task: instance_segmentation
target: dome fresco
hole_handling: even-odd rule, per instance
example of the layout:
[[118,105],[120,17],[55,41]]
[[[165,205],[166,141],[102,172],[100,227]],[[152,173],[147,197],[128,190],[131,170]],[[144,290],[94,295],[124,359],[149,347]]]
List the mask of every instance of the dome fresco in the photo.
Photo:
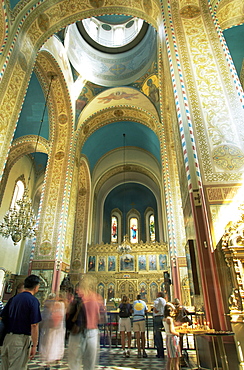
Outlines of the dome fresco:
[[68,57],[71,63],[78,73],[88,80],[96,84],[110,87],[114,87],[120,85],[127,85],[131,83],[142,76],[149,68],[156,56],[157,44],[156,32],[153,27],[149,26],[145,36],[142,41],[131,50],[117,54],[109,54],[96,50],[83,39],[78,30],[75,24],[74,24],[67,27],[66,36],[64,42]]

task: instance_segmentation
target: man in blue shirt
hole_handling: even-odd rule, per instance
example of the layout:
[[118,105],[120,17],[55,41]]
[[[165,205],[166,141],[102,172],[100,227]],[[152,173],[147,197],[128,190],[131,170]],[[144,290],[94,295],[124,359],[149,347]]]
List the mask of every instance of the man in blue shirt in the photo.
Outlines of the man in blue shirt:
[[142,354],[146,359],[147,355],[145,351],[145,316],[148,310],[145,302],[141,300],[141,296],[137,294],[137,300],[133,302],[133,331],[134,331],[136,335],[138,354],[138,358],[142,357],[141,356],[141,348],[143,353],[144,354]]
[[35,275],[29,275],[24,282],[24,291],[11,299],[5,306],[1,315],[4,319],[6,327],[6,335],[3,344],[1,355],[2,361],[1,370],[23,370],[27,369],[28,358],[33,359],[37,351],[38,338],[38,324],[41,320],[40,305],[38,299],[34,296],[38,291],[40,283],[39,277]]

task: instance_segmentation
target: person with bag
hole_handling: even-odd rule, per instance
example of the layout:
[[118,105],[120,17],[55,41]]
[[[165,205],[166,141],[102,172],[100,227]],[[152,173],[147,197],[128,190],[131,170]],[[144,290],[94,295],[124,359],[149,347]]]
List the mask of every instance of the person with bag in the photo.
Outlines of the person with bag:
[[[131,322],[130,317],[132,313],[132,306],[129,302],[129,301],[128,297],[124,295],[121,302],[119,306],[119,318],[120,316],[119,323],[119,331],[121,335],[121,343],[124,357],[130,357],[131,339]],[[125,332],[127,333],[128,345],[128,349],[126,352],[125,347]]]
[[[71,320],[76,325],[71,328],[68,346],[68,362],[70,370],[80,370],[82,364],[83,366],[83,370],[94,370],[97,362],[99,347],[99,332],[98,325],[100,322],[100,318],[101,312],[105,311],[103,308],[103,300],[101,296],[95,292],[96,288],[96,280],[90,275],[84,275],[80,281],[79,285],[77,288],[77,295],[80,300],[80,306],[78,303],[76,313]],[[85,319],[85,328],[82,322]],[[85,318],[81,317],[85,314]],[[77,333],[73,332],[77,329]]]
[[[189,317],[189,311],[181,304],[179,299],[177,298],[174,299],[175,315],[175,324],[176,326],[180,326],[185,323],[187,323],[190,325],[192,325],[191,319]],[[184,358],[183,353],[183,338],[184,334],[181,334],[180,337],[180,348],[181,352],[180,363],[182,367],[187,366],[187,364]]]
[[[137,345],[138,353],[137,357],[140,358],[142,357],[145,358],[147,357],[147,353],[145,351],[145,332],[146,328],[145,324],[146,314],[148,310],[147,307],[146,303],[142,300],[140,294],[138,294],[136,299],[133,303],[133,331],[135,332]],[[141,352],[141,348],[142,350],[142,355]]]

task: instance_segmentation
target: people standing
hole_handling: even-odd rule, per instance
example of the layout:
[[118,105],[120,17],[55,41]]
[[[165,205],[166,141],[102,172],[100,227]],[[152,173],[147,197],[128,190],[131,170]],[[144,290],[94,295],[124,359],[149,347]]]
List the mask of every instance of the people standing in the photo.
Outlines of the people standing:
[[167,358],[168,356],[166,370],[179,370],[180,347],[179,344],[179,334],[176,332],[173,319],[174,313],[174,306],[170,304],[166,304],[164,310],[164,315],[163,324],[165,329],[166,335],[166,342]]
[[[131,322],[130,317],[132,313],[132,306],[129,302],[129,301],[128,297],[124,295],[121,302],[119,306],[119,318],[120,316],[119,323],[119,331],[121,335],[121,342],[123,353],[125,357],[130,357],[131,339]],[[126,352],[125,347],[125,333],[127,333],[128,345],[128,349]]]
[[166,300],[164,298],[164,293],[162,292],[158,292],[157,297],[158,298],[154,301],[153,316],[154,336],[154,342],[157,349],[157,353],[156,357],[160,358],[164,358],[164,347],[162,335],[163,322],[162,321],[164,317],[164,309],[166,304]]
[[58,297],[57,298],[55,293],[51,293],[48,298],[44,303],[44,308],[42,314],[42,320],[40,330],[39,352],[42,360],[46,365],[45,370],[50,370],[50,365],[53,361],[57,365],[62,358],[64,354],[65,334],[65,316],[66,312],[65,305],[64,301]]
[[[98,326],[101,313],[105,311],[103,305],[102,297],[95,292],[96,286],[95,279],[89,275],[85,275],[80,282],[78,289],[78,294],[81,303],[80,307],[83,307],[86,321],[85,328],[78,329],[78,333],[76,334],[71,330],[69,338],[68,351],[68,361],[70,370],[80,370],[81,365],[83,365],[83,370],[94,370],[96,365],[99,347],[99,331]],[[79,307],[77,313],[81,312]],[[74,325],[78,326],[79,322]]]
[[[133,330],[136,334],[136,338],[138,353],[137,357],[139,358],[142,357],[146,358],[147,357],[147,353],[145,351],[145,332],[146,324],[145,326],[146,318],[146,314],[148,310],[145,302],[141,300],[141,298],[140,293],[138,296],[137,294],[137,298],[133,303]],[[142,349],[142,353],[141,355],[141,351]]]
[[4,340],[1,355],[2,361],[1,370],[23,370],[27,369],[28,358],[33,359],[37,351],[38,337],[38,325],[41,320],[40,305],[38,299],[34,296],[38,291],[40,283],[39,277],[35,275],[29,275],[24,282],[24,291],[16,295],[11,301],[11,303],[6,305],[3,311],[2,315],[5,319],[6,329],[7,333]]

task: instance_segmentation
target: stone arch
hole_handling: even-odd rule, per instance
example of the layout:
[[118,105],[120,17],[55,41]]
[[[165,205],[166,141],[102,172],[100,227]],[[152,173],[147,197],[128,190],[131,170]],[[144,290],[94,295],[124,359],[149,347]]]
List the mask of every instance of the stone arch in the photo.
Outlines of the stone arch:
[[[159,1],[150,1],[146,2],[142,0],[138,3],[138,0],[132,0],[128,7],[121,6],[119,3],[112,6],[106,6],[103,0],[99,2],[90,0],[86,5],[77,0],[71,1],[67,0],[60,1],[48,2],[44,2],[35,7],[29,9],[30,14],[26,18],[26,8],[23,14],[21,25],[13,36],[13,42],[9,54],[6,52],[8,56],[8,63],[5,64],[1,86],[5,93],[0,103],[2,107],[2,112],[10,112],[4,115],[0,113],[0,118],[3,128],[0,134],[0,140],[2,143],[0,168],[4,168],[5,159],[7,158],[9,145],[11,141],[17,119],[23,99],[36,58],[37,52],[46,40],[53,34],[67,25],[78,20],[88,17],[105,14],[129,14],[143,19],[157,28],[161,21],[161,9]],[[17,43],[15,40],[21,37],[22,41]],[[21,14],[19,16],[21,20]]]

